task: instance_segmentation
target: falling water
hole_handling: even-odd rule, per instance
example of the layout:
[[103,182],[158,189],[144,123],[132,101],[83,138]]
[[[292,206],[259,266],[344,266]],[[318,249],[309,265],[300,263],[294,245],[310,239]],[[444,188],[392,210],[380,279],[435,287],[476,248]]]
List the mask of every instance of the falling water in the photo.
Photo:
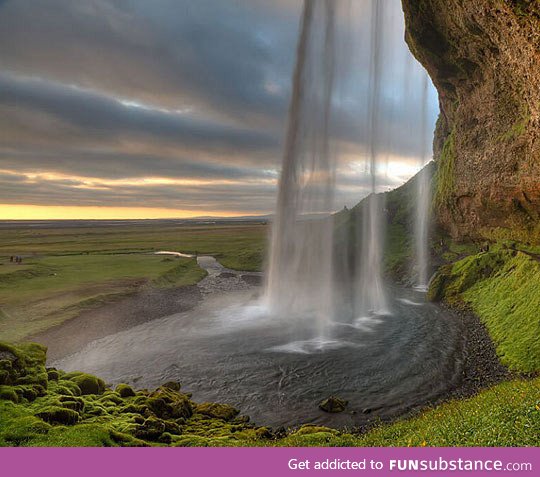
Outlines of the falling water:
[[371,0],[372,21],[371,26],[371,48],[368,109],[368,168],[370,176],[370,194],[364,202],[362,214],[361,252],[359,258],[357,280],[357,291],[355,299],[355,313],[358,319],[373,314],[389,314],[382,274],[382,262],[384,246],[383,216],[384,210],[384,197],[377,193],[378,168],[379,162],[378,140],[381,133],[380,129],[379,114],[381,106],[382,55],[383,15],[383,0]]
[[[363,319],[372,315],[386,315],[392,313],[383,276],[386,216],[384,190],[391,161],[401,161],[420,156],[423,164],[427,155],[425,138],[428,132],[427,105],[428,82],[424,82],[421,115],[419,95],[406,93],[400,97],[400,85],[411,91],[419,78],[410,53],[403,45],[403,34],[397,26],[403,27],[403,17],[399,14],[399,0],[364,0],[353,4],[347,0],[305,0],[299,38],[275,220],[273,226],[265,298],[272,315],[288,317],[308,316],[313,318],[315,337],[330,338],[329,327],[339,313],[339,320],[343,322],[342,291],[335,285],[334,254],[334,224],[336,177],[338,170],[334,156],[336,152],[329,139],[338,137],[348,148],[354,143],[363,143],[366,151],[356,150],[350,155],[360,158],[365,157],[365,169],[369,177],[368,194],[359,213],[353,214],[357,219],[352,298],[346,306],[350,319]],[[419,180],[416,238],[418,285],[425,286],[427,279],[427,210],[429,197],[427,181]],[[418,151],[417,130],[405,135],[401,131],[415,123],[422,131],[422,152]],[[362,38],[347,39],[346,22],[348,18]],[[401,82],[394,66],[402,61],[406,71]],[[345,100],[342,105],[337,94],[338,86],[345,87]],[[362,185],[358,184],[358,200],[362,197]],[[355,138],[339,136],[354,131]],[[422,125],[413,121],[421,116]],[[341,127],[339,131],[333,128],[336,123]]]
[[280,181],[276,214],[273,226],[267,288],[267,300],[272,313],[279,315],[311,314],[316,318],[318,336],[325,335],[333,313],[333,224],[335,165],[330,149],[329,132],[335,65],[335,2],[331,0],[306,0],[297,50],[297,61],[294,75],[292,97],[289,112],[288,127]]
[[[428,242],[429,234],[429,205],[431,201],[431,197],[430,178],[427,169],[422,169],[417,178],[417,189],[415,231],[415,244],[417,275],[416,280],[416,288],[423,291],[427,290],[429,277],[428,275],[429,267],[429,246]],[[427,103],[428,105],[428,79],[427,74],[424,74],[421,101],[421,131],[420,138],[421,142],[420,167],[423,167],[429,160],[427,144],[428,130]]]

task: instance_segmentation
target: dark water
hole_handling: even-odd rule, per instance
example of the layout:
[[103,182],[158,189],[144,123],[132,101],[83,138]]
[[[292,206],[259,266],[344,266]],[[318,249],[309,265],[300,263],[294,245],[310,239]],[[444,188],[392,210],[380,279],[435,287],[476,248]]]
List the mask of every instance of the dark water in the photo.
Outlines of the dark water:
[[[462,345],[460,321],[449,313],[431,304],[422,304],[423,296],[411,290],[393,289],[393,315],[360,320],[356,325],[335,324],[327,341],[316,341],[307,331],[309,323],[301,318],[272,319],[265,316],[264,310],[253,298],[253,291],[212,296],[200,307],[187,313],[172,316],[148,323],[94,342],[80,352],[53,364],[67,370],[80,369],[100,375],[112,383],[127,382],[139,387],[155,387],[167,380],[180,380],[185,391],[193,392],[193,400],[200,402],[205,400],[231,403],[258,424],[275,426],[317,423],[343,427],[360,425],[375,417],[388,418],[439,397],[458,383],[462,365]],[[318,409],[318,401],[334,394],[350,401],[347,412],[337,415],[326,414]]]

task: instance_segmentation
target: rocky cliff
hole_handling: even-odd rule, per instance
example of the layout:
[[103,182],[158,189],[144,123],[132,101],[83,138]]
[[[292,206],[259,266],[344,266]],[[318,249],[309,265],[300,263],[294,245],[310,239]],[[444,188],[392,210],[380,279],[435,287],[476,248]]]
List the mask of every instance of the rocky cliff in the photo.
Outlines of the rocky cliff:
[[406,21],[406,40],[412,52],[428,71],[439,93],[441,112],[435,134],[435,159],[439,162],[435,198],[435,204],[440,224],[456,239],[500,239],[505,238],[540,244],[540,0],[402,0]]

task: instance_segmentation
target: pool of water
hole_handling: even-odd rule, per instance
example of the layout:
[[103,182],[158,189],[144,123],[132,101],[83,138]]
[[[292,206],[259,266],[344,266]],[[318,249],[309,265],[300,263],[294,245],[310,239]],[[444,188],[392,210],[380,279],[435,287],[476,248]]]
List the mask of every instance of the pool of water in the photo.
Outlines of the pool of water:
[[[322,337],[315,334],[309,316],[270,316],[260,303],[255,289],[211,295],[198,307],[188,312],[159,319],[93,342],[79,352],[52,364],[66,370],[82,370],[102,376],[111,383],[127,382],[139,388],[153,388],[168,380],[181,381],[184,391],[192,392],[195,402],[214,401],[233,404],[259,425],[286,426],[313,423],[342,427],[360,426],[377,417],[385,419],[432,401],[456,386],[460,379],[463,357],[463,344],[460,320],[447,311],[424,301],[424,294],[415,290],[394,288],[391,315],[359,317],[353,320],[336,320]],[[336,395],[349,401],[346,412],[339,414],[328,414],[318,409],[318,402],[331,395]]]

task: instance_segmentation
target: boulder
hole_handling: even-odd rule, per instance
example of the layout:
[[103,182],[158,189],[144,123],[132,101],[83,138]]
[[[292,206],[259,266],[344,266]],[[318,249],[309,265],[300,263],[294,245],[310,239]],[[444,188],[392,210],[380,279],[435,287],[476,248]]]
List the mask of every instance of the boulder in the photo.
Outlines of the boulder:
[[116,388],[116,392],[123,398],[133,397],[137,395],[136,394],[132,387],[126,384],[119,384]]
[[348,401],[342,399],[334,396],[330,396],[329,398],[325,399],[319,403],[319,408],[324,411],[330,413],[339,413],[344,411],[348,403]]
[[73,372],[65,375],[63,380],[68,380],[74,382],[78,386],[80,390],[82,395],[98,394],[102,394],[105,390],[105,382],[101,379],[94,376],[86,373],[77,372]]
[[227,421],[235,418],[239,413],[239,411],[230,405],[206,402],[207,403],[202,403],[196,406],[195,411],[196,412],[203,415],[214,418],[225,420]]

